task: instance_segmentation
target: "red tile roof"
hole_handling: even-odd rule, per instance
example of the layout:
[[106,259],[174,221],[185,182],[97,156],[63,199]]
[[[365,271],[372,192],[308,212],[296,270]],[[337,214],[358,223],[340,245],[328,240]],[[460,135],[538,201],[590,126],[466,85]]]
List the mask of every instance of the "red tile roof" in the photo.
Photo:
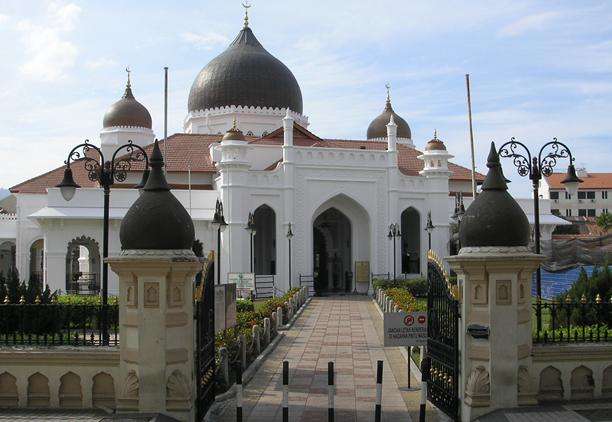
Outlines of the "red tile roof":
[[[579,186],[579,190],[588,189],[612,189],[612,173],[588,173],[588,176],[584,177],[579,177],[584,181]],[[560,182],[565,178],[566,173],[553,173],[552,175],[546,178],[546,180],[551,189],[565,189],[564,185]]]
[[[166,168],[168,172],[187,172],[188,167],[193,172],[213,172],[217,171],[210,158],[209,147],[212,143],[220,142],[222,135],[190,134],[178,133],[168,137],[166,146],[163,140],[159,142],[161,150],[165,154]],[[377,141],[323,139],[318,137],[299,125],[294,124],[294,146],[342,148],[377,150],[386,150],[387,142]],[[17,193],[45,193],[47,188],[57,185],[62,179],[65,165],[56,169],[12,187],[10,192]],[[418,150],[399,144],[398,149],[398,162],[400,171],[406,175],[417,176],[423,167],[423,162],[416,158],[422,153]],[[283,130],[280,128],[262,138],[245,136],[246,140],[251,144],[260,145],[283,145]],[[73,165],[73,174],[76,182],[83,187],[94,187],[98,185],[89,180],[86,172],[82,165]],[[470,180],[471,174],[470,170],[449,162],[449,168],[452,173],[451,180]],[[142,170],[142,164],[136,163],[131,166],[134,171]],[[274,162],[265,170],[274,170],[279,162]],[[153,148],[152,144],[144,148],[149,155]],[[478,181],[484,180],[484,175],[477,173],[476,177]]]

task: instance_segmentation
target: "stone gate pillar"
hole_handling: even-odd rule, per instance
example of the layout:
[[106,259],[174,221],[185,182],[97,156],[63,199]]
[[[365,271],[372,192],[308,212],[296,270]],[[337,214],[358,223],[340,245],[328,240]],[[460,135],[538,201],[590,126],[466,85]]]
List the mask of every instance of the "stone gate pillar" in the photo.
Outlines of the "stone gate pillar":
[[527,247],[529,240],[529,224],[524,212],[508,192],[494,144],[492,144],[487,164],[489,170],[480,194],[467,210],[460,227],[461,248],[458,255],[447,259],[458,275],[458,283],[461,293],[461,323],[459,329],[463,347],[460,360],[461,383],[459,388],[460,392],[462,420],[469,421],[497,409],[535,403],[536,388],[533,381],[531,351],[532,346],[531,327],[531,284],[532,274],[541,260],[541,256],[532,253]]
[[120,371],[117,393],[117,408],[120,412],[163,413],[185,421],[193,420],[195,387],[194,376],[193,282],[194,276],[201,268],[201,262],[192,251],[194,232],[192,220],[184,208],[169,190],[162,170],[163,162],[157,141],[150,158],[151,172],[143,192],[127,213],[121,224],[120,236],[122,248],[121,254],[108,259],[112,269],[119,277]]

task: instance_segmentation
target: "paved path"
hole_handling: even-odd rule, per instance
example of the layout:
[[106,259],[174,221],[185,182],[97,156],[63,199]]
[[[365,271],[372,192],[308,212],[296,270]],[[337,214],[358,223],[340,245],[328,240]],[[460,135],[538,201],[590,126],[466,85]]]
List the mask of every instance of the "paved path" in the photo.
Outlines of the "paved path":
[[[288,360],[290,367],[290,422],[323,422],[327,420],[327,366],[329,361],[334,361],[336,370],[336,422],[369,422],[373,420],[376,390],[376,366],[378,360],[384,360],[383,395],[383,421],[411,421],[407,407],[391,369],[391,361],[382,346],[375,323],[378,318],[374,304],[369,298],[356,296],[344,297],[314,298],[301,316],[261,367],[245,389],[244,415],[247,422],[269,422],[282,420],[281,402],[282,396],[282,360]],[[219,420],[234,421],[235,415],[232,403]]]

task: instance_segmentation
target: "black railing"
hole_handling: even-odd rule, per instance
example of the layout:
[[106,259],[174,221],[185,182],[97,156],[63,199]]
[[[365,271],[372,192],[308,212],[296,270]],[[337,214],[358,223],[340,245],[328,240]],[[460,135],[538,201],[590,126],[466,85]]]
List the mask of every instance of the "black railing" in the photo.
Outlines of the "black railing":
[[603,300],[598,295],[595,301],[589,301],[583,296],[579,302],[568,299],[561,301],[536,301],[533,305],[533,313],[532,322],[535,321],[535,317],[539,312],[542,316],[542,327],[540,331],[533,324],[533,343],[557,343],[568,342],[572,343],[585,342],[612,342],[612,302]]
[[255,296],[257,299],[270,298],[275,297],[276,288],[275,287],[275,275],[255,275]]
[[100,286],[99,275],[96,273],[81,273],[78,280],[70,282],[67,286],[67,293],[72,294],[95,295],[99,294],[100,290]]
[[[79,346],[102,346],[101,324],[104,308],[100,305],[74,305],[51,303],[53,304],[0,304],[0,345],[29,345],[52,346],[66,345]],[[106,309],[109,331],[109,346],[115,346],[119,345],[118,326],[118,305],[108,305]]]

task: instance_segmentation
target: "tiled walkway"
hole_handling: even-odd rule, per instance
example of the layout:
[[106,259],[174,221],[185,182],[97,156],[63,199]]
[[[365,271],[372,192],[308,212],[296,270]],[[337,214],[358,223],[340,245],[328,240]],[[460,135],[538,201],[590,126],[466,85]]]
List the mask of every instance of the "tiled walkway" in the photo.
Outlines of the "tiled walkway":
[[[334,361],[336,370],[336,422],[373,421],[376,390],[376,360],[384,360],[383,395],[383,421],[411,421],[410,416],[389,365],[389,361],[381,344],[373,318],[374,304],[369,298],[349,296],[345,297],[314,298],[293,327],[258,371],[245,389],[244,415],[247,422],[269,422],[282,420],[281,404],[282,394],[282,360],[290,361],[290,422],[327,421],[327,366],[329,361]],[[228,407],[220,420],[235,421],[233,406]]]

